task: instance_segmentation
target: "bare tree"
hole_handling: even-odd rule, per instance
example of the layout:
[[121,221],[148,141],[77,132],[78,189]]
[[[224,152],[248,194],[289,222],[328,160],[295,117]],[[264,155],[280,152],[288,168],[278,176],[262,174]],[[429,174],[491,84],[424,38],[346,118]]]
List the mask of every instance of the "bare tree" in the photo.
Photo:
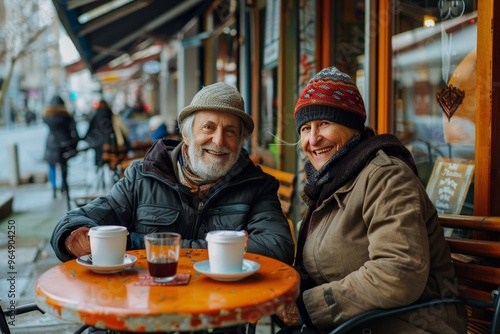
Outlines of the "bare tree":
[[4,63],[7,67],[6,74],[0,92],[0,108],[3,106],[8,87],[10,83],[16,62],[28,54],[39,51],[47,46],[39,45],[36,43],[39,38],[54,22],[54,11],[52,3],[48,0],[0,0],[0,62]]

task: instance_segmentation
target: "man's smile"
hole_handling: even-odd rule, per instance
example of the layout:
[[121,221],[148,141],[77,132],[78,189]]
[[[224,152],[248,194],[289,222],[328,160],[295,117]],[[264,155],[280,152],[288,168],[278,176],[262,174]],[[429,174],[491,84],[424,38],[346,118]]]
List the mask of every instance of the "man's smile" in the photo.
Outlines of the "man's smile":
[[220,156],[225,155],[228,153],[216,151],[208,149],[205,149],[206,152],[210,154]]

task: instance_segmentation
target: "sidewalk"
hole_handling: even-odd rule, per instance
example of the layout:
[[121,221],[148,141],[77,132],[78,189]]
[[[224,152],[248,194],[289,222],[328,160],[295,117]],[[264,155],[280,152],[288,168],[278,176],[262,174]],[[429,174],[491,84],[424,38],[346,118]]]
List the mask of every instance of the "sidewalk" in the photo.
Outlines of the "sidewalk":
[[[54,200],[51,186],[46,180],[46,175],[41,175],[39,165],[30,168],[39,176],[31,183],[23,183],[15,187],[0,182],[0,197],[13,196],[12,213],[0,220],[0,304],[4,310],[14,301],[18,306],[35,302],[35,282],[38,276],[52,267],[60,263],[49,244],[49,240],[53,230],[58,221],[67,211],[68,207],[66,198],[59,193]],[[31,312],[15,317],[10,327],[12,333],[33,334],[71,334],[83,324],[66,322],[49,315],[36,312]],[[88,195],[89,188],[96,176],[92,158],[83,155],[70,162],[68,179],[71,197]],[[42,166],[45,171],[47,166]]]
[[[35,294],[34,290],[36,278],[42,273],[60,262],[56,257],[48,242],[54,226],[66,211],[66,200],[62,198],[52,200],[52,191],[47,183],[39,184],[26,184],[13,189],[7,189],[14,194],[13,208],[14,212],[0,223],[0,258],[4,259],[0,261],[0,304],[4,310],[14,300],[18,306],[35,302]],[[38,312],[32,312],[14,317],[14,326],[10,325],[12,333],[34,334],[51,333],[71,334],[81,325],[66,322],[49,315],[44,315]],[[7,190],[1,187],[0,192],[4,192]],[[14,260],[9,264],[8,259]]]

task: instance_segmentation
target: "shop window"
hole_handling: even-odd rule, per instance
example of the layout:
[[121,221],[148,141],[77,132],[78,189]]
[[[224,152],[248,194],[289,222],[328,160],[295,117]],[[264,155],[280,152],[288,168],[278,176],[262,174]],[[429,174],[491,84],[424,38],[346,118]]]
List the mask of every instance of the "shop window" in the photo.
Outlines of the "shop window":
[[[263,69],[261,72],[261,90],[262,94],[259,117],[260,119],[261,128],[259,132],[259,146],[264,147],[272,151],[274,145],[276,130],[277,132],[277,69],[275,67],[271,69]],[[277,161],[277,157],[275,157],[275,161]]]
[[215,64],[218,82],[224,82],[233,86],[237,87],[237,78],[238,70],[237,65],[238,51],[238,41],[239,35],[235,23],[229,26],[224,28],[222,34],[218,35],[216,46],[217,52],[217,56]]
[[[440,0],[438,1],[396,1],[393,8],[392,64],[393,94],[393,119],[397,137],[411,149],[417,163],[420,178],[424,185],[428,184],[436,162],[454,158],[457,163],[474,161],[475,121],[475,72],[477,29],[477,0]],[[472,184],[460,214],[472,213],[473,204]]]
[[342,1],[332,1],[332,16],[333,20],[331,35],[332,42],[330,45],[332,57],[331,64],[343,72],[349,74],[355,83],[360,66],[359,61],[364,59],[365,49],[365,35],[364,31],[365,21],[365,5],[364,0],[344,0]]
[[265,7],[262,9],[260,14],[263,19],[261,29],[261,36],[263,43],[261,58],[262,62],[260,72],[260,76],[259,123],[258,139],[259,155],[264,164],[277,168],[279,164],[280,146],[278,130],[278,70],[280,34],[280,12],[281,0],[268,0]]

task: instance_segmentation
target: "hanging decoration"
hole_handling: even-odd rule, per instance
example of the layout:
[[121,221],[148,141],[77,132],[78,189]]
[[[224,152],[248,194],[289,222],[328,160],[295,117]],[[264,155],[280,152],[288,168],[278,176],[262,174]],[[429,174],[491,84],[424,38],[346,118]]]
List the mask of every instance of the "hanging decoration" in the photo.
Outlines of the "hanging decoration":
[[[442,22],[441,24],[442,61],[442,74],[444,83],[448,83],[450,66],[450,57],[452,49],[452,40],[453,34],[451,33],[448,35],[444,27],[444,20],[461,17],[465,11],[465,0],[439,0],[438,5]],[[465,92],[451,85],[446,85],[441,92],[436,94],[437,100],[441,106],[449,121],[456,111],[462,102],[465,95]]]
[[436,94],[438,102],[441,106],[449,121],[458,108],[462,102],[465,95],[465,92],[453,86],[454,85],[449,85],[444,88],[441,92]]

